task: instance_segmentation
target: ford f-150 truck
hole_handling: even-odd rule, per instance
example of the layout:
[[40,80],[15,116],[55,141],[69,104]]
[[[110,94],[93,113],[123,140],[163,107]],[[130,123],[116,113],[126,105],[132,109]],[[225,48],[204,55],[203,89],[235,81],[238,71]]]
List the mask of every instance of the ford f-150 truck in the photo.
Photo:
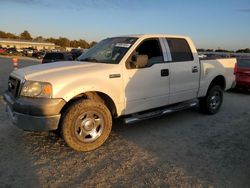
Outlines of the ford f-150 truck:
[[123,117],[126,123],[130,123],[166,114],[199,104],[202,111],[208,114],[216,114],[220,108],[223,100],[223,91],[231,88],[234,83],[235,78],[233,73],[236,59],[226,59],[200,60],[195,47],[190,38],[181,36],[161,35],[134,35],[108,38],[100,42],[83,54],[74,62],[60,62],[31,66],[13,71],[10,75],[8,83],[8,89],[4,95],[7,111],[13,123],[21,129],[29,131],[47,131],[59,129],[66,143],[72,148],[79,151],[89,151],[97,148],[103,144],[108,137],[111,131],[113,118]]

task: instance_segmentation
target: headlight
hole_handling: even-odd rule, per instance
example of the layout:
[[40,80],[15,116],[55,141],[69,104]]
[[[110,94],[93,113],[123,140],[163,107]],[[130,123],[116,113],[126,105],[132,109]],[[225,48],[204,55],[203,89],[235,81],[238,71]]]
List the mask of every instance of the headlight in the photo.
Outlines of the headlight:
[[25,82],[22,88],[21,92],[21,96],[30,97],[48,98],[51,98],[52,96],[52,85],[49,83],[45,82],[29,81],[25,81]]

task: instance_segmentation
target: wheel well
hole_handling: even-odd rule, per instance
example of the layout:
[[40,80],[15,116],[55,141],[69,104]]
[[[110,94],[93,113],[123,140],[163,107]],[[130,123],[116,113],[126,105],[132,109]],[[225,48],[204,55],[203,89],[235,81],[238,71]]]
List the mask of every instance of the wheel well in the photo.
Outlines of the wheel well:
[[91,91],[92,92],[88,92],[80,94],[76,96],[66,103],[62,109],[61,112],[62,113],[73,103],[79,100],[84,99],[91,99],[98,100],[102,102],[107,106],[110,111],[112,116],[117,116],[117,112],[115,104],[111,98],[106,94],[101,92]]
[[117,115],[117,110],[114,102],[107,94],[100,92],[96,92],[98,96],[102,99],[110,111],[113,116],[116,117]]
[[224,76],[220,75],[218,76],[216,76],[212,81],[209,86],[210,89],[212,86],[217,85],[222,86],[220,87],[224,90],[226,87],[226,82]]

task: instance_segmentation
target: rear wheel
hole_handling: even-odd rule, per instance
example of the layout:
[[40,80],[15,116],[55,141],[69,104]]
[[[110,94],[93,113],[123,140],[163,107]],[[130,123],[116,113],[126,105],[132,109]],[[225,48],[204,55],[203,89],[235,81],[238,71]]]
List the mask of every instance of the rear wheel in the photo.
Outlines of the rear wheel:
[[79,100],[70,106],[63,116],[61,123],[61,133],[66,143],[72,148],[78,151],[90,151],[95,149],[101,146],[105,142],[109,135],[111,131],[112,125],[112,119],[111,114],[105,104],[99,101],[91,100]]
[[208,91],[206,96],[200,99],[200,107],[203,112],[207,114],[214,114],[218,112],[222,104],[223,100],[223,91],[221,87],[217,85],[213,85],[215,86],[210,87]]

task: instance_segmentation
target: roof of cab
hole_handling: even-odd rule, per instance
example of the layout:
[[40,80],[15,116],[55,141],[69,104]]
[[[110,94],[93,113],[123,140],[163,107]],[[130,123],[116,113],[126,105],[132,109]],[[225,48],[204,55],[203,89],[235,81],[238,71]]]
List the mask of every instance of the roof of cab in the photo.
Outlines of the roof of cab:
[[175,35],[163,34],[136,34],[134,35],[125,35],[120,37],[130,37],[145,38],[154,38],[152,37],[158,38],[162,38],[166,37],[173,38],[190,38],[186,36]]

